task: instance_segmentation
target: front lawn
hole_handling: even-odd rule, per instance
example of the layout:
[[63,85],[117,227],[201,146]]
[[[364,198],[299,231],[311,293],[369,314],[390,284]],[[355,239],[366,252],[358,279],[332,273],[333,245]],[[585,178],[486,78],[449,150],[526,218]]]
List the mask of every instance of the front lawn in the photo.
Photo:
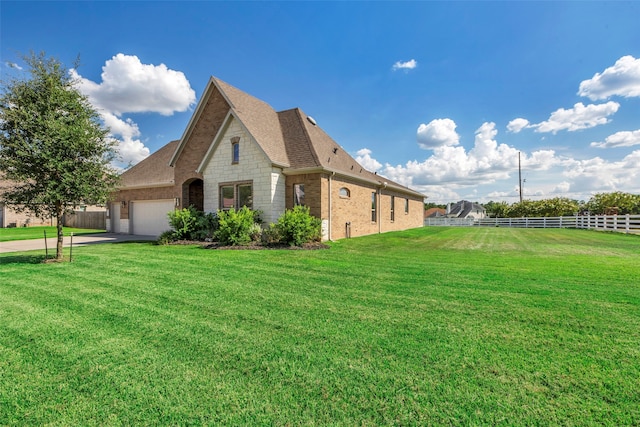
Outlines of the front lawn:
[[495,228],[429,228],[338,241],[323,251],[239,251],[207,250],[192,246],[158,246],[142,243],[86,246],[74,250],[74,263],[43,264],[41,252],[0,255],[0,425],[203,425],[627,425],[640,425],[640,237],[578,230],[542,230]]
[[[43,239],[45,231],[47,238],[57,237],[57,228],[54,226],[35,226],[32,227],[0,228],[0,242],[23,240]],[[64,236],[69,236],[71,232],[75,235],[102,233],[106,230],[90,229],[84,229],[68,227],[63,227]]]

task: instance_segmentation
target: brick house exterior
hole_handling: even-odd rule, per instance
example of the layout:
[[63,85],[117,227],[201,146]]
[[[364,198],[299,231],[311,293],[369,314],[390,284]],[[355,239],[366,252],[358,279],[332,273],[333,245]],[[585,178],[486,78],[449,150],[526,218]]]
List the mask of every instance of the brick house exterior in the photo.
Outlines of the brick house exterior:
[[21,212],[17,212],[13,209],[0,201],[0,228],[35,226],[48,226],[57,224],[55,218],[43,218],[35,216],[34,214],[28,211]]
[[137,234],[158,234],[169,227],[165,216],[169,210],[192,206],[208,212],[246,205],[261,211],[264,222],[275,222],[284,211],[298,204],[307,205],[313,215],[322,220],[323,239],[330,240],[423,226],[423,195],[366,170],[320,128],[315,121],[298,108],[277,112],[267,104],[212,76],[181,139],[171,142],[123,174],[120,188],[109,205],[107,226],[110,231]]

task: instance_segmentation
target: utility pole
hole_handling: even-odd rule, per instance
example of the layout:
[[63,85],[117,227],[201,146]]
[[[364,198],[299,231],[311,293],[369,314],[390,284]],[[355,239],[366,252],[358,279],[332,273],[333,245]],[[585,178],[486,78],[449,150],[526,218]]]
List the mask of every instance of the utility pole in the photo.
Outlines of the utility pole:
[[519,177],[519,193],[520,203],[522,203],[523,202],[522,187],[521,166],[521,162],[520,157],[521,153],[519,151],[518,155]]

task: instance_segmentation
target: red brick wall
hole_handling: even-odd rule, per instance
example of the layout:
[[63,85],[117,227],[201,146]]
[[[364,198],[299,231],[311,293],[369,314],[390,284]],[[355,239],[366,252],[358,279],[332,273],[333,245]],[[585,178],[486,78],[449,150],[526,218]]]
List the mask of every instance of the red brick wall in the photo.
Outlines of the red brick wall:
[[180,208],[186,207],[189,203],[188,188],[183,189],[183,184],[195,178],[203,179],[202,175],[195,172],[202,161],[211,143],[221,126],[230,108],[216,87],[212,87],[212,92],[201,114],[198,118],[193,130],[189,136],[185,146],[175,164],[175,174],[176,192],[174,197],[180,197]]
[[116,203],[126,202],[125,206],[121,206],[120,215],[120,219],[129,219],[129,206],[131,201],[142,200],[172,199],[176,197],[180,197],[179,193],[177,193],[176,186],[169,186],[165,187],[147,188],[128,190],[122,190],[118,191],[112,201]]

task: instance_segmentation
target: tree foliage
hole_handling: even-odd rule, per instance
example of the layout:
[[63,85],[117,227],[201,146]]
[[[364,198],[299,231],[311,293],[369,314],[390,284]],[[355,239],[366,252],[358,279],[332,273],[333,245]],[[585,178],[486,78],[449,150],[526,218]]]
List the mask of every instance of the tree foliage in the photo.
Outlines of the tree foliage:
[[41,217],[54,217],[58,222],[57,259],[62,258],[62,215],[72,211],[81,204],[104,204],[117,183],[117,173],[110,165],[116,154],[115,141],[108,136],[108,130],[101,125],[98,114],[85,96],[80,93],[67,68],[56,59],[33,53],[23,58],[29,68],[29,74],[22,78],[15,78],[3,83],[0,98],[0,174],[13,185],[1,195],[3,201],[18,211],[28,210]]
[[484,205],[490,217],[545,217],[568,216],[587,212],[592,215],[601,215],[615,213],[622,215],[627,214],[640,214],[640,195],[621,192],[613,192],[611,193],[599,193],[592,196],[590,200],[586,202],[560,197],[535,201],[531,200],[525,200],[510,205],[505,202],[497,202],[491,201]]
[[613,192],[611,193],[598,193],[593,196],[586,205],[586,209],[592,214],[604,214],[615,208],[618,214],[640,214],[640,195],[636,195],[622,192]]

